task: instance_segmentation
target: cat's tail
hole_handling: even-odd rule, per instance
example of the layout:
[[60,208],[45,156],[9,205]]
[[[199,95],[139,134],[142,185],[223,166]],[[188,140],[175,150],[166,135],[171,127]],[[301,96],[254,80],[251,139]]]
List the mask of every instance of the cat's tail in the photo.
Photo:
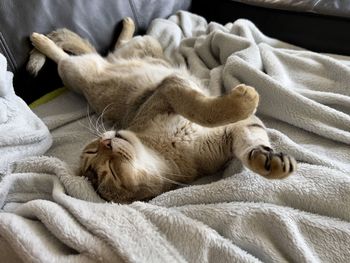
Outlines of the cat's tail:
[[[70,53],[74,55],[79,55],[89,53],[96,53],[96,50],[88,40],[82,38],[75,33],[65,28],[63,28],[51,32],[46,36],[49,38],[65,51]],[[43,66],[46,60],[46,56],[36,49],[34,48],[30,51],[30,56],[26,68],[32,75],[36,76]]]

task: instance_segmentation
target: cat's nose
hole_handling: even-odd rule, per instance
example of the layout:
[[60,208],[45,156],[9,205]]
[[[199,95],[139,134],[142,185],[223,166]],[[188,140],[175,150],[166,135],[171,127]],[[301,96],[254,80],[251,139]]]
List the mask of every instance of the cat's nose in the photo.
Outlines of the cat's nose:
[[111,139],[101,139],[100,142],[101,145],[109,149],[113,148],[112,147],[111,143]]

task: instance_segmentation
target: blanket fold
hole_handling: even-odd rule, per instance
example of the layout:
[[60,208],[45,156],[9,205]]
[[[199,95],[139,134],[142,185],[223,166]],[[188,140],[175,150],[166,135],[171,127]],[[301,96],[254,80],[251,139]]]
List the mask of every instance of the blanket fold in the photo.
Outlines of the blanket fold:
[[[242,83],[254,86],[262,97],[257,114],[266,124],[271,141],[277,151],[283,151],[295,156],[299,163],[298,172],[283,180],[267,180],[246,169],[238,162],[233,161],[218,180],[216,176],[204,178],[192,185],[164,193],[147,203],[137,202],[127,205],[108,203],[98,197],[89,183],[83,178],[74,176],[79,159],[80,149],[93,137],[88,130],[101,126],[96,115],[87,116],[87,104],[81,97],[69,92],[34,110],[50,129],[54,143],[44,156],[19,160],[19,155],[9,156],[7,150],[16,151],[23,144],[14,142],[23,126],[45,137],[45,126],[33,113],[27,112],[20,125],[11,127],[12,134],[5,133],[11,110],[7,105],[7,98],[14,96],[8,86],[11,80],[0,59],[0,108],[5,107],[8,111],[0,111],[0,132],[9,135],[7,149],[1,148],[12,164],[11,169],[0,181],[0,251],[12,251],[4,254],[5,260],[19,259],[26,262],[347,262],[350,257],[350,98],[350,58],[327,54],[317,54],[266,36],[250,21],[240,19],[225,25],[207,21],[202,17],[186,12],[179,12],[168,19],[154,19],[147,33],[159,40],[169,61],[175,65],[187,65],[192,73],[202,79],[213,93],[219,95]],[[28,140],[28,145],[38,147],[27,152],[33,155],[43,149],[38,141]],[[26,106],[17,101],[21,110]]]
[[8,165],[13,162],[27,156],[40,155],[46,152],[51,145],[52,141],[49,131],[42,121],[32,112],[22,99],[15,94],[12,84],[12,80],[13,74],[6,70],[7,66],[6,58],[0,53],[0,133],[0,174],[4,175],[8,169]]

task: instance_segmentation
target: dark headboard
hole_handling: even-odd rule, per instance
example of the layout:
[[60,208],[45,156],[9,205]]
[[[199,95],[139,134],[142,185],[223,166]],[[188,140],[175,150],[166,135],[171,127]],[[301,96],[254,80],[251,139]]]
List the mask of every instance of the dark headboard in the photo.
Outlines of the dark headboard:
[[345,55],[350,55],[350,35],[348,32],[350,28],[350,14],[346,17],[340,17],[336,16],[291,10],[282,10],[273,8],[250,5],[249,3],[259,1],[229,0],[222,0],[210,1],[193,0],[191,9],[193,12],[203,16],[209,21],[215,21],[221,23],[232,22],[239,18],[245,18],[251,20],[266,35],[318,52],[333,53]]

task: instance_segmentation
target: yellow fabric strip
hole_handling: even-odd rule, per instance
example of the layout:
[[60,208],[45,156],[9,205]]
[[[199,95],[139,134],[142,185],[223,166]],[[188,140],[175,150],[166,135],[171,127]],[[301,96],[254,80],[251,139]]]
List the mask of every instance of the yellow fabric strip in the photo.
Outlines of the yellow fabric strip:
[[62,87],[46,94],[33,102],[28,106],[32,109],[48,102],[52,100],[57,97],[68,90],[66,89],[68,88]]

